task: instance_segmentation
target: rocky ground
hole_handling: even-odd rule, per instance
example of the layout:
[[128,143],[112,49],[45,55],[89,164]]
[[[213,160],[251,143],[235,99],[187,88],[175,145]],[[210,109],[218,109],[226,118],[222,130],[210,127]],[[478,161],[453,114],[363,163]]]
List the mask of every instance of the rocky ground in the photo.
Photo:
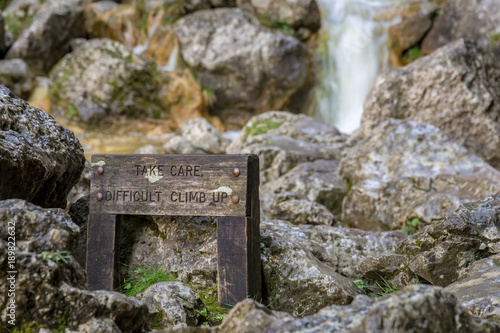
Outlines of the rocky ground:
[[[16,256],[16,332],[492,332],[500,332],[500,93],[499,18],[496,1],[405,1],[397,10],[401,20],[389,30],[390,63],[395,67],[380,74],[366,100],[361,128],[349,136],[304,114],[317,72],[313,60],[322,18],[316,1],[190,0],[91,1],[87,0],[1,1],[4,30],[0,29],[0,202],[0,332],[14,332],[9,315],[9,261]],[[260,165],[262,300],[247,299],[235,305],[227,315],[214,304],[217,291],[217,256],[216,221],[210,217],[123,217],[119,256],[124,283],[137,270],[159,269],[174,275],[175,281],[159,282],[130,298],[120,291],[89,291],[85,269],[91,167],[76,136],[96,129],[112,131],[122,126],[157,132],[158,145],[141,147],[135,153],[211,154],[258,154]],[[240,129],[237,138],[227,138],[224,129]],[[423,58],[408,57],[417,47]],[[175,57],[180,62],[174,71],[169,66]],[[9,241],[15,224],[15,248]]]

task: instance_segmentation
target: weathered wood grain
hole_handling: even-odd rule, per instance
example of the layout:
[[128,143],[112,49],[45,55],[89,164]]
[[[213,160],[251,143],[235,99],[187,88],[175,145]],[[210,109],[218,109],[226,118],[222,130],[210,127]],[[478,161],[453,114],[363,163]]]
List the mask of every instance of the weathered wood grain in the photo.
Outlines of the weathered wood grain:
[[[178,155],[157,154],[153,155],[92,155],[92,164],[91,189],[90,196],[92,213],[101,213],[137,215],[202,216],[244,216],[246,205],[247,166],[250,155]],[[235,204],[230,200],[233,195],[238,195],[239,202]],[[102,175],[98,175],[95,171],[100,165],[104,171]],[[235,177],[232,172],[236,167],[240,170],[239,176]],[[99,192],[103,195],[102,202],[96,199]]]
[[87,231],[87,274],[89,286],[91,290],[114,290],[118,285],[119,278],[118,275],[118,262],[117,258],[119,246],[118,247],[119,236],[116,215],[95,213],[90,213]]

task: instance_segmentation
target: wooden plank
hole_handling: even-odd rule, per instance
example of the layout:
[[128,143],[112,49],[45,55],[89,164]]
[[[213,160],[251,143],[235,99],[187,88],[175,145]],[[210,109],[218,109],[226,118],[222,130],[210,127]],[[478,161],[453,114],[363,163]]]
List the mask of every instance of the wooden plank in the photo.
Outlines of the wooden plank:
[[[179,155],[156,154],[152,155],[92,155],[91,202],[91,213],[101,213],[139,215],[206,216],[244,216],[246,212],[247,176],[248,159],[254,155]],[[101,175],[96,173],[97,167],[102,167],[103,171]],[[234,168],[239,170],[239,176],[232,175]],[[238,196],[238,202],[233,204],[231,197]],[[102,195],[102,201],[97,200],[98,194]]]
[[220,306],[229,308],[249,296],[247,286],[248,276],[246,227],[247,229],[247,218],[242,216],[238,217],[219,217],[217,220],[218,274],[218,299]]
[[261,276],[262,278],[261,267],[261,253],[260,230],[260,221],[259,176],[259,163],[258,156],[254,155],[249,157],[247,171],[252,176],[247,178],[247,201],[246,206],[248,219],[247,220],[247,244],[248,280],[247,288],[249,296],[257,301],[261,301],[262,293],[261,294],[262,287]]
[[117,258],[119,249],[118,243],[119,237],[117,233],[117,215],[93,213],[89,213],[89,218],[87,232],[87,273],[90,290],[114,290],[118,285],[119,276],[118,275],[118,262]]

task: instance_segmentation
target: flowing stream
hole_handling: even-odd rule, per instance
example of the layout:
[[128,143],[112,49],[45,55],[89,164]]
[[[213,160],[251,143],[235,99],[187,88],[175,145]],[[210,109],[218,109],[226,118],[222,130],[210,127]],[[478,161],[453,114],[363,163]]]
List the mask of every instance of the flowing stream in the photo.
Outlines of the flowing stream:
[[385,0],[317,0],[322,12],[322,27],[317,55],[319,65],[318,84],[315,90],[315,96],[311,112],[317,119],[334,124],[341,132],[350,133],[359,127],[362,114],[364,101],[379,71],[385,67],[388,53],[386,45],[388,27],[396,22],[398,16],[396,8],[397,1]]

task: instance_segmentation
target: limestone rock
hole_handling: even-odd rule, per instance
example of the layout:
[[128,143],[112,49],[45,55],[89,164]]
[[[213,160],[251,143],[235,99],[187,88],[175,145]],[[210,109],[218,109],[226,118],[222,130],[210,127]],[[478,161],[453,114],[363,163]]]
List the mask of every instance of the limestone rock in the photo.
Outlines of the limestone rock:
[[270,333],[301,332],[305,329],[316,332],[362,332],[371,333],[396,332],[498,332],[500,328],[493,323],[475,317],[461,307],[454,296],[442,288],[426,285],[412,285],[403,290],[377,300],[370,299],[366,296],[358,296],[349,306],[332,306],[324,308],[314,315],[284,323],[268,331]]
[[500,247],[499,243],[500,237],[500,194],[486,198],[482,201],[464,204],[450,216],[444,219],[435,221],[430,225],[424,228],[423,231],[411,236],[397,245],[396,253],[405,255],[409,260],[409,269],[414,273],[435,285],[447,286],[456,281],[459,277],[464,275],[468,266],[479,259],[500,253]]
[[154,146],[150,145],[146,145],[146,146],[141,147],[135,150],[134,153],[135,154],[158,154],[158,152],[156,148]]
[[21,59],[2,59],[0,62],[0,83],[8,88],[15,94],[19,97],[23,99],[27,99],[31,92],[34,87],[34,82],[29,68],[25,61]]
[[153,63],[133,53],[120,43],[106,39],[96,39],[89,41],[73,52],[64,57],[51,73],[53,84],[50,90],[51,108],[53,112],[65,115],[70,118],[77,118],[86,123],[101,123],[112,117],[122,116],[137,117],[161,117],[163,112],[159,104],[158,93],[162,77]]
[[161,319],[157,324],[164,328],[170,327],[177,328],[181,328],[189,326],[197,326],[201,324],[202,320],[200,313],[206,307],[195,292],[181,282],[160,282],[149,287],[142,293],[136,296],[137,299],[142,301],[147,304],[151,312],[156,313],[162,312]]
[[[277,198],[280,194],[287,193],[285,197],[298,198],[302,198],[312,202],[319,204],[333,214],[333,220],[340,220],[342,201],[347,192],[347,183],[337,177],[338,165],[338,161],[332,160],[324,160],[320,159],[315,161],[301,163],[285,174],[273,181],[262,184],[260,190],[261,206],[262,216],[266,216],[269,211],[275,208],[275,203],[280,203],[284,198]],[[274,218],[286,220],[294,223],[294,219],[284,218],[273,215],[270,219]]]
[[483,158],[495,167],[500,167],[500,123],[496,115],[500,112],[500,66],[492,53],[483,51],[471,42],[460,39],[438,50],[428,57],[422,58],[403,68],[390,70],[378,76],[365,102],[362,120],[362,127],[365,136],[386,118],[408,119],[437,126],[448,136]]
[[234,140],[228,147],[226,151],[230,154],[237,154],[250,153],[259,155],[260,171],[260,181],[262,185],[274,180],[288,172],[300,163],[313,161],[321,159],[334,160],[339,160],[345,147],[346,138],[333,126],[318,121],[304,115],[296,115],[291,113],[274,111],[265,113],[254,117],[245,125],[239,137]]
[[71,39],[85,36],[84,17],[84,4],[90,2],[90,0],[48,0],[41,5],[32,23],[19,37],[9,50],[7,54],[7,58],[23,58],[29,65],[31,70],[36,74],[47,74],[50,70],[64,55],[70,51],[70,47],[69,43]]
[[15,198],[22,198],[44,207],[66,207],[66,198],[70,190],[78,180],[84,167],[85,159],[81,145],[72,133],[58,124],[54,119],[42,110],[29,106],[29,104],[13,95],[7,88],[0,86],[0,168],[2,175],[0,179],[0,199]]
[[500,255],[493,256],[479,260],[471,264],[467,270],[459,280],[447,286],[445,289],[455,295],[462,306],[471,312],[475,316],[482,318],[487,319],[500,325]]
[[166,154],[204,154],[205,152],[201,149],[197,147],[187,139],[183,137],[178,135],[174,135],[163,145],[163,149]]
[[422,226],[429,223],[434,219],[443,218],[450,214],[462,203],[481,199],[500,190],[500,172],[490,166],[481,159],[447,137],[436,126],[405,120],[390,119],[382,123],[368,136],[348,151],[340,162],[339,171],[340,178],[352,185],[344,201],[341,221],[343,225],[369,230],[382,230],[399,229],[416,218]]
[[270,208],[266,216],[267,220],[278,219],[289,221],[294,224],[309,224],[316,225],[320,224],[332,226],[336,221],[334,215],[324,206],[316,202],[307,200],[307,199],[299,197],[294,193],[285,192],[275,196]]
[[500,4],[494,0],[476,0],[472,1],[466,0],[457,0],[453,1],[446,1],[441,15],[437,17],[433,27],[422,43],[422,52],[424,55],[429,54],[439,48],[457,39],[462,38],[473,40],[480,46],[486,49],[494,47],[496,43],[494,35],[500,33],[499,27],[500,21]]
[[188,120],[181,124],[181,125],[177,131],[177,134],[183,137],[192,143],[196,147],[208,153],[219,154],[224,153],[229,142],[220,131],[219,131],[204,118],[196,118]]
[[303,29],[308,29],[308,36],[313,32],[318,31],[321,26],[321,20],[320,11],[317,2],[314,0],[299,0],[301,1],[289,0],[270,1],[262,0],[237,0],[238,6],[255,14],[265,20],[266,19],[272,22],[282,23],[286,24],[296,30]]
[[222,8],[220,9],[199,11],[185,17],[176,22],[175,29],[180,45],[180,53],[184,61],[196,71],[202,86],[213,90],[217,100],[215,107],[228,126],[239,127],[253,114],[282,108],[292,95],[304,85],[309,71],[309,57],[306,47],[295,38],[271,31],[261,26],[255,17],[238,9]]
[[[92,318],[103,319],[111,319],[122,332],[134,332],[147,327],[146,322],[149,318],[147,307],[138,301],[116,292],[83,290],[87,287],[85,272],[68,251],[72,251],[75,245],[79,229],[61,209],[44,209],[22,200],[13,199],[0,202],[0,224],[2,228],[0,234],[0,264],[7,268],[9,254],[8,240],[10,221],[15,224],[16,244],[15,248],[16,260],[13,269],[17,270],[16,291],[16,322],[21,330],[34,324],[43,325],[50,329],[58,329],[62,322],[69,330],[75,330],[80,325],[89,322]],[[8,290],[7,269],[0,274],[0,309],[2,313],[0,323],[5,328],[10,317],[6,316],[6,307],[9,301]]]

